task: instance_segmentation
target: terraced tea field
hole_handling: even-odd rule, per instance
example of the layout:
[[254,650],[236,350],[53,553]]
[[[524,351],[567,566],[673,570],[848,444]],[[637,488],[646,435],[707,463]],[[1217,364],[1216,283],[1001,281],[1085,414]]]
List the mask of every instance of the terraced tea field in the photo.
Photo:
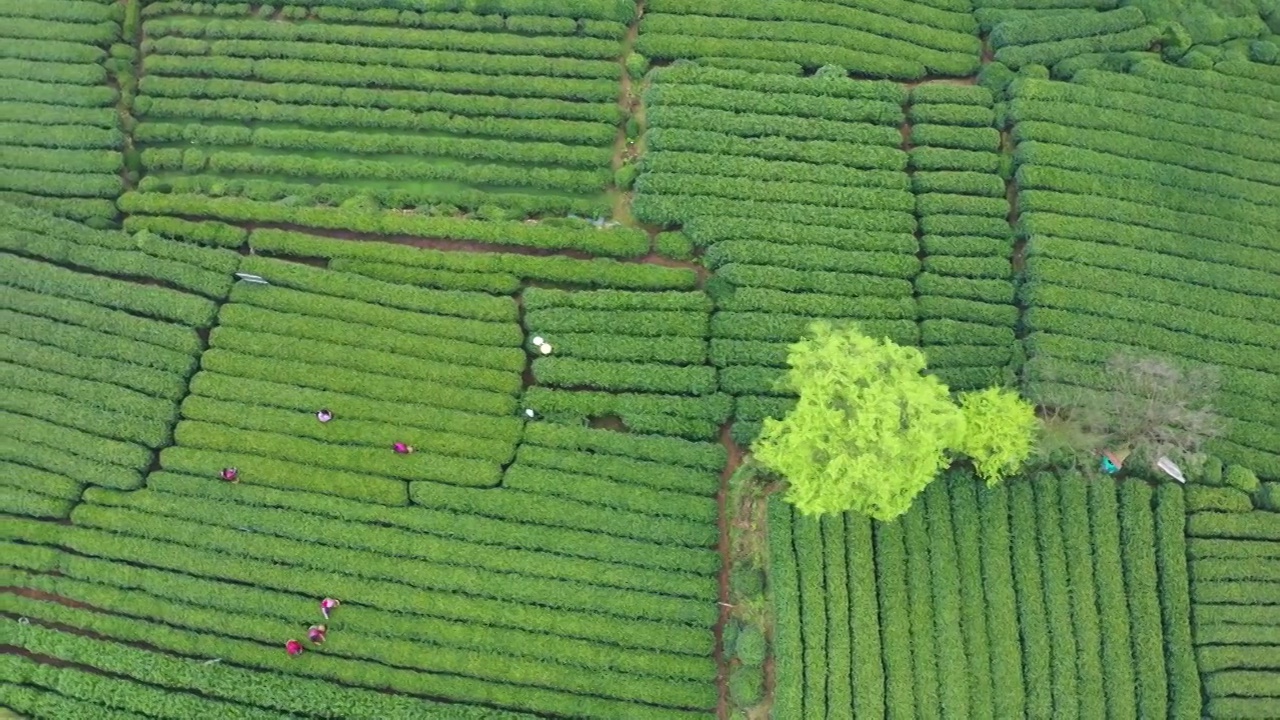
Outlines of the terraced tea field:
[[[273,5],[222,1],[0,0],[0,638],[0,708],[27,718],[594,718],[605,720],[928,718],[1276,718],[1280,713],[1280,71],[1275,2],[1123,0],[703,0],[281,0]],[[855,321],[869,334],[923,350],[932,372],[955,391],[1007,385],[1049,410],[1077,393],[1114,390],[1103,363],[1122,350],[1220,370],[1226,431],[1185,485],[1133,472],[1119,480],[1046,467],[988,489],[961,465],[936,480],[903,518],[886,524],[856,514],[800,516],[749,460],[753,438],[796,403],[783,380],[789,348],[814,320]],[[326,622],[320,600],[341,600]]]

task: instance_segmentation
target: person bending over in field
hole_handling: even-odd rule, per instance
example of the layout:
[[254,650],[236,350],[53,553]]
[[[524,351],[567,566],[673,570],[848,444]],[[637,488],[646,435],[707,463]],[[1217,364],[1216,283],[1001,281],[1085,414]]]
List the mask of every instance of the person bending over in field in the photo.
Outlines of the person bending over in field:
[[393,445],[393,450],[398,454],[409,454],[415,452],[413,447],[402,442],[398,442]]
[[320,606],[321,611],[325,619],[328,620],[333,609],[341,604],[338,600],[331,598],[326,598],[321,601]]
[[221,479],[228,482],[233,483],[239,482],[238,471],[235,467],[226,467],[221,472]]
[[311,626],[308,631],[309,640],[315,645],[319,645],[324,643],[327,630],[327,626],[323,624]]
[[286,642],[286,651],[290,657],[298,657],[304,650],[303,645],[296,640],[291,639]]
[[333,414],[329,410],[325,409],[320,409],[316,414],[317,419],[322,423],[327,423],[333,418]]

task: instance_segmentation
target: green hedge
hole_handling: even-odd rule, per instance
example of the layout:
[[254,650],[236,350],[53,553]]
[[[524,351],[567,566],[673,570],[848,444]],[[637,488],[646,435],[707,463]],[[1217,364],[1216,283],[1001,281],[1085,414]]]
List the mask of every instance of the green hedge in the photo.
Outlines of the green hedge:
[[[915,287],[922,297],[932,295],[954,298],[963,298],[995,304],[1010,304],[1014,302],[1014,283],[1010,280],[999,280],[947,275],[926,271],[915,278]],[[951,269],[944,266],[943,269]]]
[[867,518],[845,513],[844,520],[845,575],[848,580],[848,600],[847,613],[833,615],[833,622],[843,622],[846,614],[849,622],[852,663],[851,685],[853,692],[852,708],[856,716],[883,716],[885,704],[885,667],[882,661],[883,650],[879,622],[880,614],[877,598],[876,572],[872,524]]
[[923,492],[923,510],[930,539],[929,552],[930,576],[932,585],[940,696],[943,713],[949,717],[970,717],[973,698],[972,680],[959,681],[969,675],[970,660],[966,644],[966,629],[963,625],[965,618],[961,604],[961,581],[954,529],[950,514],[951,499],[945,480],[932,482]]
[[707,316],[704,312],[685,310],[592,310],[569,307],[546,307],[529,309],[524,315],[524,324],[530,333],[547,337],[554,347],[555,332],[584,333],[611,333],[616,332],[637,337],[660,337],[665,335],[698,338],[707,336]]
[[[187,708],[188,698],[201,696],[288,712],[301,708],[324,712],[336,706],[380,717],[405,717],[430,713],[427,718],[451,717],[466,720],[497,718],[504,720],[522,720],[523,716],[511,712],[496,716],[491,708],[473,709],[451,703],[442,711],[422,699],[386,694],[373,689],[344,686],[327,680],[265,673],[227,664],[215,664],[192,674],[188,660],[104,639],[88,637],[31,624],[6,632],[16,645],[41,655],[59,658],[119,676],[139,680],[141,687],[157,687],[179,691],[164,694],[164,708]],[[59,671],[59,683],[65,682],[63,673]],[[192,689],[200,695],[189,694]]]
[[875,583],[880,595],[879,634],[882,639],[884,684],[884,709],[888,710],[891,717],[914,717],[916,705],[913,690],[915,686],[912,662],[912,644],[900,640],[910,637],[910,604],[908,599],[907,564],[903,522],[874,523],[875,564]]
[[1058,486],[1064,479],[1045,473],[1034,476],[1031,484],[1034,490],[1036,519],[1036,539],[1039,541],[1047,623],[1051,650],[1052,694],[1055,715],[1067,717],[1081,717],[1081,703],[1082,696],[1078,664],[1080,660],[1077,641],[1072,621],[1072,588],[1068,574],[1068,560],[1065,550]]
[[[675,196],[704,196],[729,198],[756,202],[803,203],[832,208],[857,208],[875,211],[908,212],[912,206],[910,194],[904,190],[844,187],[805,182],[796,182],[784,178],[781,167],[775,175],[781,181],[771,182],[713,175],[694,175],[651,172],[641,175],[635,184],[636,193]],[[714,163],[708,163],[704,169],[709,172],[717,169]],[[804,175],[797,170],[791,177],[798,178]]]
[[920,264],[917,258],[901,254],[848,251],[816,247],[805,247],[753,241],[730,241],[717,244],[707,250],[704,260],[705,264],[713,270],[730,263],[736,263],[785,267],[798,270],[824,270],[881,275],[900,278],[910,278],[919,271]]
[[1141,715],[1166,712],[1169,700],[1168,685],[1163,647],[1163,635],[1158,590],[1153,513],[1151,509],[1152,492],[1149,486],[1136,482],[1121,484],[1119,493],[1120,523],[1126,593],[1129,603],[1135,666],[1137,703]]
[[[754,60],[795,63],[805,67],[817,67],[832,62],[866,77],[905,80],[918,80],[926,75],[927,67],[916,60],[850,50],[836,46],[796,42],[667,34],[645,27],[635,46],[637,51],[652,59],[663,60],[697,59],[705,54],[741,57]],[[936,65],[952,74],[961,74],[971,70],[974,63],[971,58],[941,56]],[[882,38],[865,36],[867,45],[886,45]],[[678,18],[678,24],[683,25],[684,18]]]
[[[65,375],[114,384],[156,397],[177,400],[185,393],[184,379],[194,368],[195,362],[192,356],[116,335],[96,332],[80,326],[60,323],[41,317],[0,310],[8,336],[2,343],[4,358],[34,368],[41,368]],[[24,309],[41,310],[37,307]]]
[[790,505],[776,495],[767,500],[768,532],[767,549],[770,567],[768,594],[774,618],[772,642],[775,663],[773,693],[773,711],[780,717],[802,717],[804,704],[804,643],[802,635],[801,606],[798,569],[792,535],[793,513]]
[[995,152],[979,151],[941,147],[914,147],[909,152],[911,168],[916,171],[944,170],[965,171],[981,173],[996,173],[1000,170],[1001,155]]
[[[946,477],[947,495],[937,493],[938,497],[944,497],[949,501],[941,508],[926,506],[929,511],[950,513],[949,523],[953,531],[955,552],[954,565],[958,587],[959,626],[962,632],[967,663],[968,697],[972,716],[995,717],[996,705],[994,697],[996,691],[992,679],[992,639],[989,635],[981,560],[982,544],[993,540],[988,528],[981,524],[976,494],[977,482],[969,473],[953,472]],[[1000,684],[1002,693],[1004,684],[1014,682],[1014,678],[1002,677]]]
[[1006,193],[1006,185],[1003,179],[992,174],[958,171],[926,171],[913,173],[911,179],[913,191],[921,198],[929,194],[975,195],[991,198],[1003,198]]
[[92,484],[123,489],[139,488],[144,484],[141,471],[109,463],[43,444],[20,435],[0,435],[0,458],[21,465],[58,474],[84,485]]
[[1025,45],[1114,33],[1132,29],[1145,23],[1146,19],[1139,7],[1125,7],[1113,11],[1090,14],[1083,13],[1071,15],[1068,23],[1061,17],[1048,16],[1042,17],[1031,16],[1026,19],[1010,19],[1000,23],[991,31],[989,38],[992,47],[998,49],[1006,46]]
[[4,472],[0,477],[0,485],[51,497],[68,500],[78,500],[84,485],[67,476],[5,461],[0,461],[0,467]]
[[1169,484],[1161,484],[1155,491],[1155,509],[1156,555],[1165,641],[1165,657],[1169,675],[1169,717],[1191,719],[1202,717],[1202,704],[1198,671],[1193,649],[1186,543],[1184,530],[1187,512],[1183,489]]
[[43,392],[35,392],[17,387],[8,387],[0,400],[0,409],[53,423],[59,426],[83,431],[100,437],[138,444],[154,449],[170,443],[170,419],[140,417],[80,402],[73,391],[70,398]]
[[[325,495],[241,484],[236,486],[208,482],[205,478],[162,472],[150,474],[147,488],[172,495],[223,502],[233,499],[239,504],[271,509],[282,508],[340,521],[380,524],[414,533],[437,536],[519,550],[538,550],[564,556],[685,574],[715,576],[720,568],[720,559],[713,549],[684,547],[664,541],[660,543],[627,538],[628,515],[616,512],[613,516],[588,506],[537,496],[522,496],[529,501],[530,514],[527,518],[515,511],[525,499],[513,503],[500,494],[489,501],[469,490],[438,485],[427,495],[443,499],[440,509],[419,506],[404,508],[368,504]],[[587,508],[575,523],[558,522],[554,525],[539,521],[544,508],[567,507]],[[464,512],[454,512],[447,508],[469,498]],[[659,519],[655,523],[670,526],[671,522]]]
[[313,414],[240,402],[231,402],[193,395],[183,401],[181,410],[183,418],[249,430],[273,432],[348,446],[387,448],[400,440],[426,452],[474,459],[500,464],[510,462],[514,452],[514,437],[494,437],[505,430],[502,423],[492,422],[496,418],[452,412],[437,422],[445,429],[434,431],[406,427],[407,422],[396,419],[395,423],[387,422],[388,418],[364,420],[353,418],[345,405],[340,407],[344,422],[337,425],[315,423]]
[[995,114],[990,108],[972,104],[946,103],[932,103],[922,104],[918,99],[913,99],[909,112],[909,119],[912,124],[930,124],[952,126],[990,128],[995,123]]
[[859,300],[842,296],[807,293],[790,293],[764,288],[738,288],[717,301],[718,308],[723,311],[758,312],[773,312],[811,315],[816,317],[863,318],[911,318],[916,316],[916,309],[908,298],[867,298]]
[[643,460],[673,464],[708,471],[719,471],[725,463],[725,451],[720,445],[696,443],[670,438],[644,436],[539,422],[525,426],[524,441],[544,447],[595,453],[605,453]]
[[[774,341],[779,342],[795,342],[804,334],[815,319],[811,316],[801,316],[777,314],[728,312],[716,314],[712,319],[712,335],[719,338]],[[873,336],[883,336],[901,344],[918,345],[921,329],[915,321],[901,320],[870,320],[858,323],[863,331]],[[930,325],[929,334],[940,335]],[[933,323],[947,323],[951,321],[929,321]]]
[[642,231],[629,229],[604,232],[539,225],[529,225],[513,221],[495,221],[480,223],[463,219],[405,215],[394,211],[372,212],[330,207],[299,208],[238,198],[215,198],[183,194],[127,193],[118,200],[122,211],[155,214],[202,215],[229,221],[286,222],[308,227],[397,235],[409,235],[553,249],[576,249],[604,256],[629,257],[643,255],[648,249],[648,239]]
[[508,469],[503,479],[504,487],[536,494],[556,496],[626,511],[658,516],[684,519],[691,522],[713,523],[716,515],[716,506],[713,499],[693,497],[685,493],[669,492],[596,477],[516,464]]
[[37,261],[5,254],[0,256],[0,274],[8,285],[49,295],[86,302],[147,317],[177,322],[192,326],[206,326],[211,323],[216,312],[216,306],[212,301],[160,287],[153,287],[81,273]]
[[[684,85],[679,84],[669,85],[658,84],[650,87],[644,97],[647,106],[689,106],[730,111],[736,113],[758,113],[859,123],[866,122],[883,125],[900,125],[904,118],[900,102],[888,99],[839,98],[816,95],[782,92],[772,88],[766,91],[751,89],[735,89],[698,84]],[[787,81],[781,76],[761,76],[770,80]]]
[[1022,642],[1023,675],[1025,680],[1027,710],[1030,715],[1047,717],[1053,715],[1054,697],[1061,691],[1052,668],[1052,652],[1039,552],[1036,543],[1034,490],[1031,482],[1024,481],[1009,486],[1010,534],[1012,541],[1013,578],[1017,594],[1017,614]]
[[911,284],[909,280],[872,275],[806,270],[796,270],[767,265],[757,265],[731,263],[718,267],[714,276],[709,282],[709,291],[716,294],[716,284],[721,283],[721,287],[748,286],[803,292],[807,291],[850,296],[861,296],[902,297],[911,294]]
[[992,127],[979,128],[917,123],[912,126],[911,141],[914,146],[921,146],[958,149],[979,152],[995,152],[999,149],[1001,140],[999,131]]
[[933,603],[932,584],[929,561],[929,536],[923,512],[919,507],[916,512],[908,512],[900,520],[903,526],[906,557],[907,591],[905,599],[909,607],[913,689],[917,712],[926,716],[939,716],[942,706],[940,681],[947,682],[952,678],[940,678],[935,625],[936,610]]
[[805,715],[822,717],[826,716],[828,679],[839,681],[849,677],[847,671],[843,677],[832,677],[832,669],[828,663],[831,649],[827,645],[830,622],[827,613],[825,552],[820,521],[814,517],[795,516],[792,523],[792,540],[795,550],[799,585],[800,633],[803,644],[803,706]]
[[[696,107],[651,105],[646,107],[646,120],[651,131],[645,135],[647,144],[651,134],[654,149],[699,151],[714,150],[719,154],[746,155],[769,158],[840,164],[865,169],[902,170],[906,164],[906,155],[900,148],[902,133],[894,126],[806,117],[791,117],[759,113],[737,112]],[[862,146],[857,154],[839,152],[842,143],[854,143]]]
[[[700,152],[662,151],[645,153],[640,164],[644,171],[661,175],[681,174],[688,175],[722,176],[726,178],[748,178],[765,181],[784,181],[790,183],[813,183],[847,188],[856,195],[858,190],[885,189],[907,191],[910,187],[909,178],[896,171],[860,171],[836,164],[815,165],[810,163],[715,154]],[[848,203],[841,201],[828,204],[841,205]]]
[[1057,479],[1058,503],[1061,513],[1065,558],[1066,581],[1070,589],[1071,609],[1077,657],[1079,713],[1081,718],[1106,717],[1106,689],[1102,652],[1101,630],[1093,566],[1094,554],[1092,550],[1093,536],[1090,530],[1088,511],[1088,485],[1082,476],[1072,474]]
[[775,222],[742,218],[709,216],[694,217],[681,229],[699,247],[709,247],[719,242],[731,240],[748,240],[797,245],[816,245],[852,251],[914,252],[918,250],[917,240],[912,234],[853,230],[812,225]]
[[[675,466],[663,463],[605,455],[572,449],[546,448],[531,444],[532,440],[526,435],[517,455],[519,463],[560,471],[605,478],[657,490],[678,492],[707,497],[714,496],[721,487],[717,473]],[[549,423],[536,423],[540,428],[555,427]]]
[[[1008,46],[996,50],[995,60],[1015,69],[1030,65],[1051,65],[1074,56],[1089,53],[1112,53],[1126,51],[1146,50],[1165,33],[1162,27],[1155,25],[1146,25],[1115,33],[1024,45]],[[1081,73],[1091,72],[1086,70]]]
[[[606,537],[628,538],[679,548],[706,548],[715,546],[716,530],[714,525],[677,518],[630,512],[563,498],[523,492],[488,493],[476,488],[461,488],[432,483],[412,483],[409,494],[415,504],[433,509],[476,515],[508,522],[519,522],[598,533]],[[656,558],[663,551],[654,549]]]

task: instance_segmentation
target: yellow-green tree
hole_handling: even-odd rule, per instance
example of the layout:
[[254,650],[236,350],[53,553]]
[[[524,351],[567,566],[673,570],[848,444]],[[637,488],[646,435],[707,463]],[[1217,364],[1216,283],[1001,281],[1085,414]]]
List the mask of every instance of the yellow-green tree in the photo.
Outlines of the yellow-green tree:
[[790,347],[787,385],[800,396],[796,405],[782,420],[768,419],[752,450],[756,461],[788,480],[787,499],[803,513],[813,515],[854,510],[885,521],[904,513],[917,495],[950,463],[953,453],[970,454],[980,475],[992,484],[1017,469],[1029,453],[1036,428],[1034,409],[1014,393],[996,390],[972,394],[957,406],[944,383],[925,373],[926,359],[919,350],[868,337],[855,328],[820,322],[812,325],[809,335]]

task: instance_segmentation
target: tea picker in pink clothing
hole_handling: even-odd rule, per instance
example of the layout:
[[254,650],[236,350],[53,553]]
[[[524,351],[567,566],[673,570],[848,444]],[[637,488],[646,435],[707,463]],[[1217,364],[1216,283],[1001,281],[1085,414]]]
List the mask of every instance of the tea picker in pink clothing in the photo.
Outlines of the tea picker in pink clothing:
[[303,653],[304,648],[297,640],[289,639],[286,644],[286,651],[290,657],[296,657]]
[[320,608],[323,615],[326,620],[330,619],[331,611],[341,604],[338,600],[331,598],[324,598],[320,604]]
[[320,409],[316,414],[318,421],[322,423],[326,423],[330,422],[333,418],[332,412],[327,409]]
[[396,442],[393,446],[394,452],[398,454],[410,454],[414,452],[414,448],[413,447],[402,442]]

